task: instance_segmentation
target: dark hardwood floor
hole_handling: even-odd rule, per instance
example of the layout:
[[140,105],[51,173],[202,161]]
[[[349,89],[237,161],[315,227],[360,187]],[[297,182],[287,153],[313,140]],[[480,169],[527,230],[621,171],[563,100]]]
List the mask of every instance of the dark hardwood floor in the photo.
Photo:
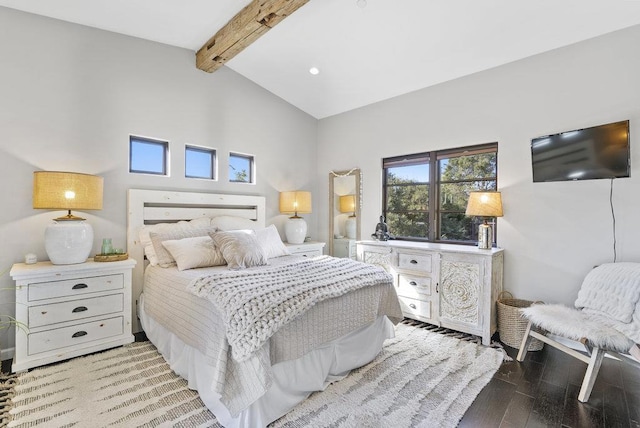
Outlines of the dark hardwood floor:
[[505,350],[515,360],[504,363],[489,383],[481,392],[460,422],[459,427],[502,427],[506,428],[527,427],[625,427],[640,428],[640,369],[610,358],[605,358],[588,403],[580,403],[577,398],[586,368],[585,364],[546,344],[542,351],[529,352],[523,363],[515,361],[518,350],[505,346]]

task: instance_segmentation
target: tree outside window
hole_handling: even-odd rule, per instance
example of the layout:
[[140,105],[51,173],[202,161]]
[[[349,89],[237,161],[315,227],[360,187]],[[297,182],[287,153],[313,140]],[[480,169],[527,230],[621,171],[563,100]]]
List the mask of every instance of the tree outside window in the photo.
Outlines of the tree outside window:
[[254,166],[254,160],[253,156],[234,153],[230,153],[229,160],[229,182],[250,183],[254,182],[253,172]]
[[392,158],[383,159],[384,177],[384,212],[391,234],[400,239],[457,242],[472,242],[476,241],[478,219],[465,216],[469,192],[481,190],[497,190],[497,143],[486,145],[423,153]]

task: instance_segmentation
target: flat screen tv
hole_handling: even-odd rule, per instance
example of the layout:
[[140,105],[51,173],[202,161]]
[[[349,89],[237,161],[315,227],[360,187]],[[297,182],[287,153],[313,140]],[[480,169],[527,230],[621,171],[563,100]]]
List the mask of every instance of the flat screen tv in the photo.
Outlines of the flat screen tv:
[[533,178],[533,182],[566,181],[630,177],[629,148],[629,120],[534,138],[531,143]]

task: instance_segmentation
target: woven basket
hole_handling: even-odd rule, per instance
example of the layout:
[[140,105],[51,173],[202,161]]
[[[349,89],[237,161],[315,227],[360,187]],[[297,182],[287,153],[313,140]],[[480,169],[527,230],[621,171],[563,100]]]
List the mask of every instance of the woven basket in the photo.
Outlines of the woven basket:
[[[510,292],[503,291],[499,294],[497,302],[498,318],[498,327],[500,340],[505,344],[516,349],[520,348],[528,324],[528,320],[522,316],[520,308],[526,308],[537,302],[527,300],[515,299]],[[540,351],[543,347],[545,343],[537,339],[533,339],[528,347],[528,351]],[[507,294],[508,298],[502,296]]]

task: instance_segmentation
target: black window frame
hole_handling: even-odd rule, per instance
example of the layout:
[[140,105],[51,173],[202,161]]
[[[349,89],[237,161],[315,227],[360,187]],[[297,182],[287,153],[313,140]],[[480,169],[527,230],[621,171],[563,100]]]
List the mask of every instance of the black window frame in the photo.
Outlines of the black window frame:
[[[216,149],[198,146],[189,145],[185,145],[185,178],[201,179],[208,180],[216,181],[217,167],[216,169],[217,161],[217,153]],[[208,177],[200,176],[188,175],[187,154],[188,151],[195,152],[204,153],[210,155],[211,159],[210,168],[210,174]]]
[[248,181],[239,180],[235,180],[231,178],[231,174],[228,175],[229,182],[234,183],[255,184],[255,172],[254,174],[255,166],[255,157],[252,155],[235,152],[229,152],[229,168],[231,168],[231,158],[233,157],[246,159],[250,160],[249,161]]
[[[441,221],[441,214],[448,211],[443,211],[441,207],[441,185],[450,183],[461,182],[494,181],[496,190],[498,185],[498,172],[497,168],[498,154],[498,142],[484,144],[418,153],[408,155],[391,157],[382,159],[383,180],[382,185],[382,213],[387,218],[388,177],[387,168],[392,167],[426,164],[429,166],[429,183],[413,183],[413,185],[428,185],[428,199],[427,210],[428,228],[427,237],[395,236],[395,239],[410,241],[472,245],[476,244],[477,225],[482,219],[473,219],[472,240],[440,239],[442,226]],[[440,181],[440,160],[484,153],[495,153],[496,165],[496,172],[495,177],[474,178],[466,180]],[[494,240],[497,235],[497,229],[494,224],[493,230]],[[394,235],[394,230],[389,231]]]
[[[168,176],[169,142],[164,140],[157,139],[146,137],[142,137],[134,135],[130,135],[129,142],[129,172],[139,174],[147,174],[159,176]],[[133,170],[133,146],[135,142],[156,145],[163,147],[162,156],[162,172],[142,170]]]

